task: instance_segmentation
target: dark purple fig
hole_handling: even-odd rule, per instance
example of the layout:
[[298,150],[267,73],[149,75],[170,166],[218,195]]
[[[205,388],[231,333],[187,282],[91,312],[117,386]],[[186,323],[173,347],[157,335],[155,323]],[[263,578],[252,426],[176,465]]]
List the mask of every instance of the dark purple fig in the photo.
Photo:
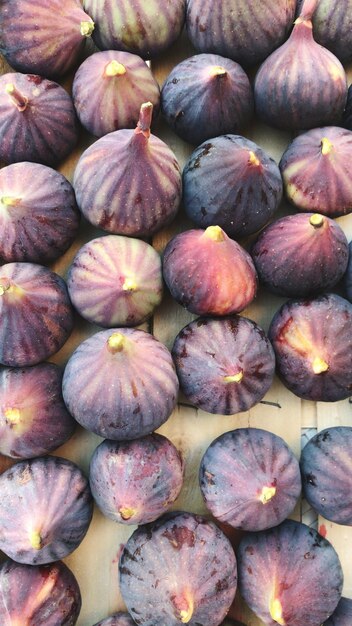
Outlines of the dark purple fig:
[[0,618],[2,626],[21,626],[75,626],[81,607],[81,595],[78,583],[73,573],[63,562],[59,561],[49,565],[43,565],[33,566],[21,564],[7,560],[0,565]]
[[149,434],[167,420],[176,405],[178,389],[178,382],[170,353],[164,345],[147,332],[140,330],[124,328],[99,332],[85,340],[72,354],[65,368],[63,380],[63,397],[69,411],[81,425],[105,438],[116,440],[130,440]]
[[342,125],[347,128],[347,129],[352,130],[352,85],[350,85],[348,89],[346,106],[343,115]]
[[77,253],[69,269],[67,283],[70,297],[74,306],[84,318],[101,326],[107,327],[122,326],[134,326],[140,324],[149,317],[161,300],[163,287],[162,283],[161,260],[159,255],[152,246],[141,240],[128,237],[113,235],[108,235],[91,240],[85,244]]
[[352,337],[351,333],[352,315],[352,305],[346,300],[335,294],[326,294],[317,298],[308,300],[288,301],[276,312],[269,329],[269,336],[276,354],[277,371],[285,386],[299,397],[310,400],[331,402],[350,397],[352,390]]
[[173,220],[179,207],[181,196],[181,177],[180,168],[175,155],[165,143],[150,133],[150,128],[153,106],[149,102],[142,105],[138,124],[136,130],[124,129],[109,134],[101,138],[84,151],[77,165],[74,175],[74,186],[78,205],[84,215],[90,223],[112,233],[139,236],[149,236]]
[[235,430],[225,433],[213,441],[207,449],[201,461],[199,477],[202,494],[206,505],[215,518],[234,527],[250,531],[257,531],[276,526],[292,513],[301,492],[301,478],[299,464],[293,453],[284,440],[271,432],[255,428],[240,428]]
[[62,378],[61,370],[53,363],[45,363],[26,368],[0,368],[0,453],[13,458],[29,458],[49,453],[57,448],[70,438],[75,428],[75,422],[67,411],[63,401],[61,392]]
[[324,622],[323,626],[350,626],[352,622],[352,599],[341,597],[341,598],[335,610],[328,620]]
[[344,286],[346,294],[347,299],[351,302],[352,302],[352,241],[351,241],[348,248],[349,250],[349,255],[348,262],[346,270],[344,277]]
[[92,20],[83,10],[78,0],[46,0],[42,2],[37,2],[33,11],[33,0],[3,0],[0,9],[0,51],[12,67],[20,72],[38,74],[50,78],[61,76],[71,69],[78,60],[84,48],[86,40],[93,33],[94,25]]
[[331,51],[344,63],[349,63],[352,59],[352,0],[319,0],[318,4],[312,19],[314,36],[317,42]]
[[0,256],[5,262],[20,261],[42,262],[56,259],[68,249],[77,234],[80,215],[77,208],[73,188],[65,177],[53,169],[43,165],[29,162],[21,162],[12,164],[0,170]]
[[93,514],[93,502],[87,479],[77,465],[67,459],[51,456],[46,456],[16,463],[0,475],[1,498],[0,503],[0,549],[8,556],[18,562],[33,565],[48,563],[61,559],[74,551],[86,535]]
[[73,328],[73,310],[69,298],[65,282],[60,276],[43,266],[31,263],[19,263],[10,263],[0,266],[0,363],[4,365],[19,367],[36,364],[55,354],[64,344],[68,338]]
[[173,237],[166,246],[163,257],[163,275],[166,283],[174,299],[191,312],[200,315],[225,315],[241,311],[255,298],[257,286],[257,275],[250,255],[236,242],[230,239],[219,226],[210,226],[205,230],[195,229],[183,232]]
[[333,220],[320,214],[309,213],[286,216],[272,223],[261,232],[253,247],[251,252],[261,284],[274,293],[290,297],[304,297],[314,295],[334,287],[345,273],[349,257],[348,242],[344,233],[340,226]]
[[229,540],[216,525],[200,516],[181,512],[164,517],[154,523],[139,527],[128,540],[121,555],[119,566],[120,578],[120,588],[123,598],[132,617],[140,626],[154,626],[159,623],[165,626],[177,626],[181,624],[212,626],[218,626],[226,615],[234,598],[237,581],[236,559]]
[[294,17],[296,4],[295,0],[276,0],[275,5],[269,0],[263,0],[259,3],[255,0],[223,0],[219,3],[212,0],[187,0],[187,7],[186,22],[188,35],[195,48],[200,51],[217,53],[233,59],[243,65],[252,65],[263,60],[278,46],[284,41],[293,21]]
[[160,95],[159,87],[150,69],[144,61],[138,56],[125,52],[110,50],[93,54],[84,61],[75,74],[72,89],[72,95],[75,108],[80,121],[85,128],[95,136],[100,137],[114,131],[125,128],[135,128],[139,118],[140,106],[148,100],[152,102],[154,118],[158,114]]
[[224,134],[237,132],[249,122],[252,116],[254,106],[252,90],[248,77],[239,64],[231,60],[218,55],[210,54],[199,54],[186,59],[174,67],[164,82],[161,93],[161,102],[162,112],[167,122],[176,133],[185,141],[198,145],[209,138]]
[[352,131],[333,126],[314,129],[300,135],[293,140],[284,153],[279,164],[283,179],[285,191],[289,201],[302,211],[315,211],[333,218],[352,212],[352,185],[349,164],[352,158]]
[[89,478],[91,490],[96,503],[104,515],[120,523],[129,524],[144,524],[155,520],[165,513],[178,496],[183,482],[183,461],[178,451],[169,439],[159,434],[154,433],[145,437],[129,442],[117,442],[105,439],[96,449],[90,463]]
[[280,171],[275,161],[268,156],[257,144],[243,137],[234,135],[225,135],[204,143],[193,152],[183,171],[183,199],[187,215],[200,227],[204,228],[211,225],[219,225],[228,235],[236,238],[254,233],[268,222],[278,207],[282,197],[282,183]]
[[272,384],[275,368],[275,360],[272,347],[263,330],[254,322],[244,317],[235,316],[224,319],[198,319],[185,326],[176,337],[172,350],[174,360],[181,387],[188,400],[198,407],[210,413],[229,415],[248,410],[261,400]]
[[94,626],[135,626],[136,623],[127,613],[119,612],[109,617],[104,619],[95,624]]
[[280,525],[271,529],[249,534],[241,541],[238,552],[239,589],[245,601],[258,617],[269,626],[279,625],[286,626],[320,626],[332,613],[340,600],[343,581],[343,576],[339,559],[332,545],[315,530],[299,522],[287,520]]

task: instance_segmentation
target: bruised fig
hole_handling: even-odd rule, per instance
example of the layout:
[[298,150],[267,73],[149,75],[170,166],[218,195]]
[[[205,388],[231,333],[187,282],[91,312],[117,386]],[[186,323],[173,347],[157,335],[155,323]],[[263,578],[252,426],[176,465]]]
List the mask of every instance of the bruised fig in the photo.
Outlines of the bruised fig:
[[349,626],[352,622],[352,599],[344,597],[341,598],[335,610],[328,620],[324,622],[323,626]]
[[95,624],[94,626],[135,626],[136,622],[132,619],[128,613],[119,612],[109,617],[104,619]]
[[352,59],[352,0],[319,0],[318,4],[313,16],[313,25],[314,35],[317,42],[328,49],[336,55],[342,63],[349,63]]

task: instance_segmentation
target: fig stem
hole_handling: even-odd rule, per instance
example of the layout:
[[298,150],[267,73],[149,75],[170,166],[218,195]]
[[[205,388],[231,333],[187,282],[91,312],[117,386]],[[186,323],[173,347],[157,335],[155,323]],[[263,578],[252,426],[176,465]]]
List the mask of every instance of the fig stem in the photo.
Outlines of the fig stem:
[[227,75],[227,71],[224,67],[220,66],[212,66],[209,71],[209,75],[215,77],[223,77]]
[[43,544],[41,535],[39,531],[37,530],[32,530],[30,533],[30,538],[29,536],[30,544],[34,550],[39,550],[42,548]]
[[324,137],[323,137],[321,141],[321,151],[322,155],[326,155],[330,153],[332,150],[334,146],[333,145],[328,138]]
[[0,203],[6,206],[16,206],[21,203],[21,198],[19,198],[8,196],[4,196],[0,198]]
[[303,20],[311,20],[312,17],[316,9],[318,2],[318,0],[304,0],[301,9],[299,16],[299,18],[303,18]]
[[152,118],[153,106],[152,102],[146,102],[141,105],[139,120],[136,127],[135,132],[137,134],[143,134],[145,138],[149,139],[150,135],[150,130]]
[[122,286],[122,289],[125,291],[136,291],[137,289],[137,285],[135,281],[131,278],[126,278]]
[[314,373],[317,374],[323,373],[329,369],[329,366],[327,362],[319,357],[315,357],[312,363],[312,368]]
[[233,382],[240,383],[243,378],[243,372],[242,370],[237,373],[233,375],[229,375],[224,377],[224,382],[228,383]]
[[125,74],[127,70],[126,70],[125,66],[117,61],[118,60],[112,59],[105,67],[104,72],[104,76],[106,77],[110,77],[121,76]]
[[83,37],[90,37],[94,31],[95,25],[93,21],[82,21],[80,24],[80,32]]
[[221,242],[225,240],[226,236],[224,232],[221,228],[220,226],[214,225],[215,226],[210,226],[206,228],[203,234],[203,236],[212,240],[215,242]]
[[118,352],[120,352],[124,349],[126,342],[126,338],[122,333],[116,332],[111,334],[107,342],[107,346],[109,351],[114,354]]
[[6,408],[4,412],[5,417],[6,421],[10,423],[15,425],[19,423],[21,415],[20,410],[17,408]]
[[123,520],[128,520],[134,516],[136,512],[135,509],[127,507],[123,507],[119,509],[119,513]]
[[262,489],[261,493],[259,495],[259,499],[264,505],[266,504],[275,496],[276,492],[276,487],[272,486],[268,487],[269,486],[264,486]]
[[276,599],[271,600],[270,605],[270,609],[269,607],[271,618],[272,616],[273,621],[277,622],[280,626],[285,626],[286,623],[283,618],[282,606],[280,601],[278,598],[274,598]]
[[253,151],[249,151],[249,163],[254,166],[256,166],[256,167],[260,165],[260,161],[256,155]]
[[5,278],[0,278],[0,296],[4,295],[10,288],[11,286],[11,284],[7,277],[3,277]]
[[320,228],[324,223],[324,216],[320,214],[312,214],[309,220],[310,224],[316,228]]
[[20,113],[26,110],[28,103],[28,98],[22,95],[20,91],[17,89],[13,83],[7,83],[5,86],[5,91],[9,96],[11,100],[17,108]]

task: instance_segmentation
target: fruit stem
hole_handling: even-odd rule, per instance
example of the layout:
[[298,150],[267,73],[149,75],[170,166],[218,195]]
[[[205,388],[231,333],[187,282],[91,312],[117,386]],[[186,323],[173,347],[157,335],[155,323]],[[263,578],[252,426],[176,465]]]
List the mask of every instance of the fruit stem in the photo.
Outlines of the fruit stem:
[[7,83],[5,86],[5,91],[10,97],[10,98],[17,108],[19,112],[24,112],[27,107],[28,102],[28,98],[22,95],[18,89],[17,89],[13,83]]
[[332,150],[334,146],[333,145],[328,138],[324,137],[323,137],[321,141],[321,151],[322,155],[326,155],[330,153]]
[[80,32],[83,37],[90,37],[94,31],[95,25],[93,21],[82,21],[80,24]]
[[5,417],[6,421],[10,423],[15,425],[19,423],[21,415],[20,410],[17,408],[6,408],[4,412]]
[[42,538],[39,531],[37,530],[32,530],[30,533],[30,538],[29,536],[30,544],[33,549],[37,550],[41,549],[43,545]]
[[128,507],[123,507],[119,509],[119,513],[123,520],[128,520],[134,516],[136,512],[136,510]]
[[323,226],[325,220],[324,219],[323,215],[319,214],[312,214],[309,220],[310,224],[316,228],[321,228],[319,227]]
[[114,59],[109,62],[105,67],[104,72],[104,77],[110,77],[121,76],[125,74],[127,70],[126,70],[125,66]]
[[7,277],[3,277],[2,279],[0,276],[0,296],[4,295],[10,288],[11,286],[11,284]]
[[226,376],[223,378],[224,382],[229,383],[233,382],[240,383],[243,378],[243,372],[242,370],[237,373],[233,375],[230,375]]
[[312,368],[314,373],[317,374],[323,373],[329,369],[329,367],[328,363],[319,357],[315,357],[312,363]]
[[212,66],[209,71],[209,75],[213,77],[223,77],[227,75],[227,71],[224,67],[220,66]]
[[225,241],[226,237],[225,233],[224,232],[221,228],[220,226],[214,225],[215,226],[211,226],[207,227],[203,234],[203,236],[212,240],[215,242],[220,242]]
[[318,2],[318,0],[305,0],[302,5],[298,20],[299,19],[301,19],[305,21],[307,20],[311,20],[312,17],[316,9]]
[[253,151],[249,151],[249,164],[254,166],[258,166],[260,165],[260,161],[256,155]]
[[276,492],[276,487],[274,486],[264,486],[262,489],[261,493],[259,495],[259,499],[264,505],[266,504],[275,496]]
[[122,333],[116,332],[111,334],[107,342],[107,346],[109,351],[113,354],[120,352],[123,350],[126,344],[126,338]]
[[137,287],[137,285],[134,280],[130,278],[126,278],[122,286],[122,289],[125,291],[136,291]]
[[178,618],[180,619],[181,623],[186,624],[190,622],[192,618],[194,611],[194,603],[192,595],[186,590],[179,596],[173,598],[173,603],[175,607],[178,612]]
[[150,135],[150,128],[152,119],[153,105],[151,102],[146,102],[141,105],[139,120],[136,127],[135,132],[137,134],[143,134],[145,138],[149,139]]
[[270,611],[271,618],[281,626],[285,626],[286,622],[284,621],[282,611],[282,607],[281,603],[279,599],[275,598],[275,599],[271,600],[269,609]]
[[17,198],[9,196],[4,196],[0,198],[0,203],[6,206],[16,206],[21,203],[21,198]]

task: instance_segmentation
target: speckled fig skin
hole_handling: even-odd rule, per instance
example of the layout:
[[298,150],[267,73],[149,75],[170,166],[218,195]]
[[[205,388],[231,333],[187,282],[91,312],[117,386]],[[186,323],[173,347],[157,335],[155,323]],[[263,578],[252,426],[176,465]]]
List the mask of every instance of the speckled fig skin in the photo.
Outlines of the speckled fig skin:
[[22,624],[28,626],[74,626],[80,613],[81,605],[81,595],[78,583],[73,573],[63,562],[59,561],[49,565],[43,565],[33,566],[16,563],[12,560],[7,560],[0,565],[0,618],[2,626],[11,626]]
[[164,82],[161,93],[161,102],[162,112],[168,124],[182,139],[193,144],[198,145],[207,139],[228,133],[235,133],[247,125],[253,115],[254,105],[253,93],[248,77],[240,65],[219,55],[209,54],[200,54],[189,57],[174,67]]
[[342,596],[335,610],[328,620],[324,622],[323,626],[349,626],[352,622],[352,600]]
[[319,0],[312,19],[314,36],[317,42],[328,49],[339,58],[342,63],[349,63],[352,59],[352,0]]
[[161,301],[163,288],[160,256],[152,246],[141,240],[129,237],[114,235],[108,235],[91,240],[85,244],[77,253],[68,271],[67,284],[71,301],[79,313],[86,319],[103,327],[126,326],[135,326],[141,323],[151,316],[155,308]]
[[182,623],[194,626],[201,624],[208,626],[218,626],[227,614],[235,594],[237,582],[236,558],[229,540],[215,524],[200,516],[182,512],[164,516],[154,523],[141,526],[134,532],[125,545],[119,562],[120,588],[123,598],[132,617],[140,626],[154,626],[159,623],[165,626],[177,626]]
[[118,328],[99,332],[82,342],[71,356],[65,368],[63,379],[63,397],[69,411],[82,426],[105,438],[123,441],[137,438],[151,433],[167,420],[176,405],[178,390],[178,382],[171,356],[166,347],[147,332],[141,330],[125,328]]
[[272,347],[263,330],[253,321],[241,316],[220,319],[200,318],[190,323],[181,330],[176,338],[172,349],[172,353],[181,387],[188,400],[198,407],[210,413],[229,415],[248,410],[261,400],[272,384],[275,368],[275,360]]
[[135,626],[136,623],[127,613],[119,612],[109,617],[104,619],[95,624],[94,626]]
[[74,192],[72,186],[64,176],[53,169],[43,165],[29,162],[22,162],[13,164],[0,169],[0,258],[5,262],[25,261],[41,263],[53,260],[62,255],[69,247],[77,234],[80,220],[80,214],[77,208]]
[[168,510],[178,496],[183,483],[184,464],[181,455],[169,439],[156,433],[128,442],[118,442],[106,440],[99,445],[94,452],[90,463],[89,476],[91,490],[96,503],[105,516],[117,522],[124,524],[144,524],[155,520]]
[[125,128],[135,128],[139,118],[140,106],[149,99],[153,105],[153,118],[157,117],[159,109],[160,93],[159,87],[151,71],[147,65],[139,56],[126,52],[109,50],[92,54],[79,67],[74,77],[72,88],[72,95],[75,108],[80,121],[85,128],[95,136],[100,137],[114,131]]
[[12,67],[20,72],[37,74],[50,78],[62,76],[75,65],[84,49],[86,40],[93,32],[94,24],[92,20],[83,10],[79,1],[75,0],[36,0],[34,12],[32,0],[3,0],[0,10],[0,51]]
[[78,466],[64,458],[52,456],[44,456],[18,462],[0,475],[0,487],[1,491],[0,512],[1,521],[0,534],[0,549],[13,560],[30,565],[38,565],[53,562],[70,554],[76,549],[86,534],[93,514],[93,501],[87,480]]
[[268,333],[276,355],[277,372],[285,386],[299,397],[310,400],[332,402],[350,397],[352,389],[352,339],[351,335],[352,305],[346,300],[335,294],[325,294],[319,297],[307,300],[288,300],[276,313],[270,325]]
[[203,143],[191,155],[183,171],[183,201],[187,215],[200,227],[204,228],[211,225],[218,225],[230,236],[235,238],[249,235],[260,229],[272,218],[280,203],[283,191],[281,176],[278,166],[256,143],[237,135],[224,135]]
[[287,216],[273,222],[262,231],[251,250],[251,254],[258,274],[260,283],[274,293],[289,297],[307,297],[329,290],[336,285],[345,273],[349,256],[348,241],[341,227],[333,220],[320,214],[309,213],[301,214]]
[[287,626],[319,626],[331,615],[340,599],[343,581],[343,575],[338,556],[332,545],[315,530],[297,521],[287,520],[280,525],[274,528],[256,533],[251,533],[242,539],[238,551],[238,564],[239,590],[245,601],[255,614],[268,626],[276,626],[280,624]]
[[0,364],[8,366],[19,367],[36,364],[55,354],[64,344],[68,338],[73,328],[73,311],[68,294],[66,284],[60,276],[44,266],[32,263],[19,263],[10,263],[0,266]]

